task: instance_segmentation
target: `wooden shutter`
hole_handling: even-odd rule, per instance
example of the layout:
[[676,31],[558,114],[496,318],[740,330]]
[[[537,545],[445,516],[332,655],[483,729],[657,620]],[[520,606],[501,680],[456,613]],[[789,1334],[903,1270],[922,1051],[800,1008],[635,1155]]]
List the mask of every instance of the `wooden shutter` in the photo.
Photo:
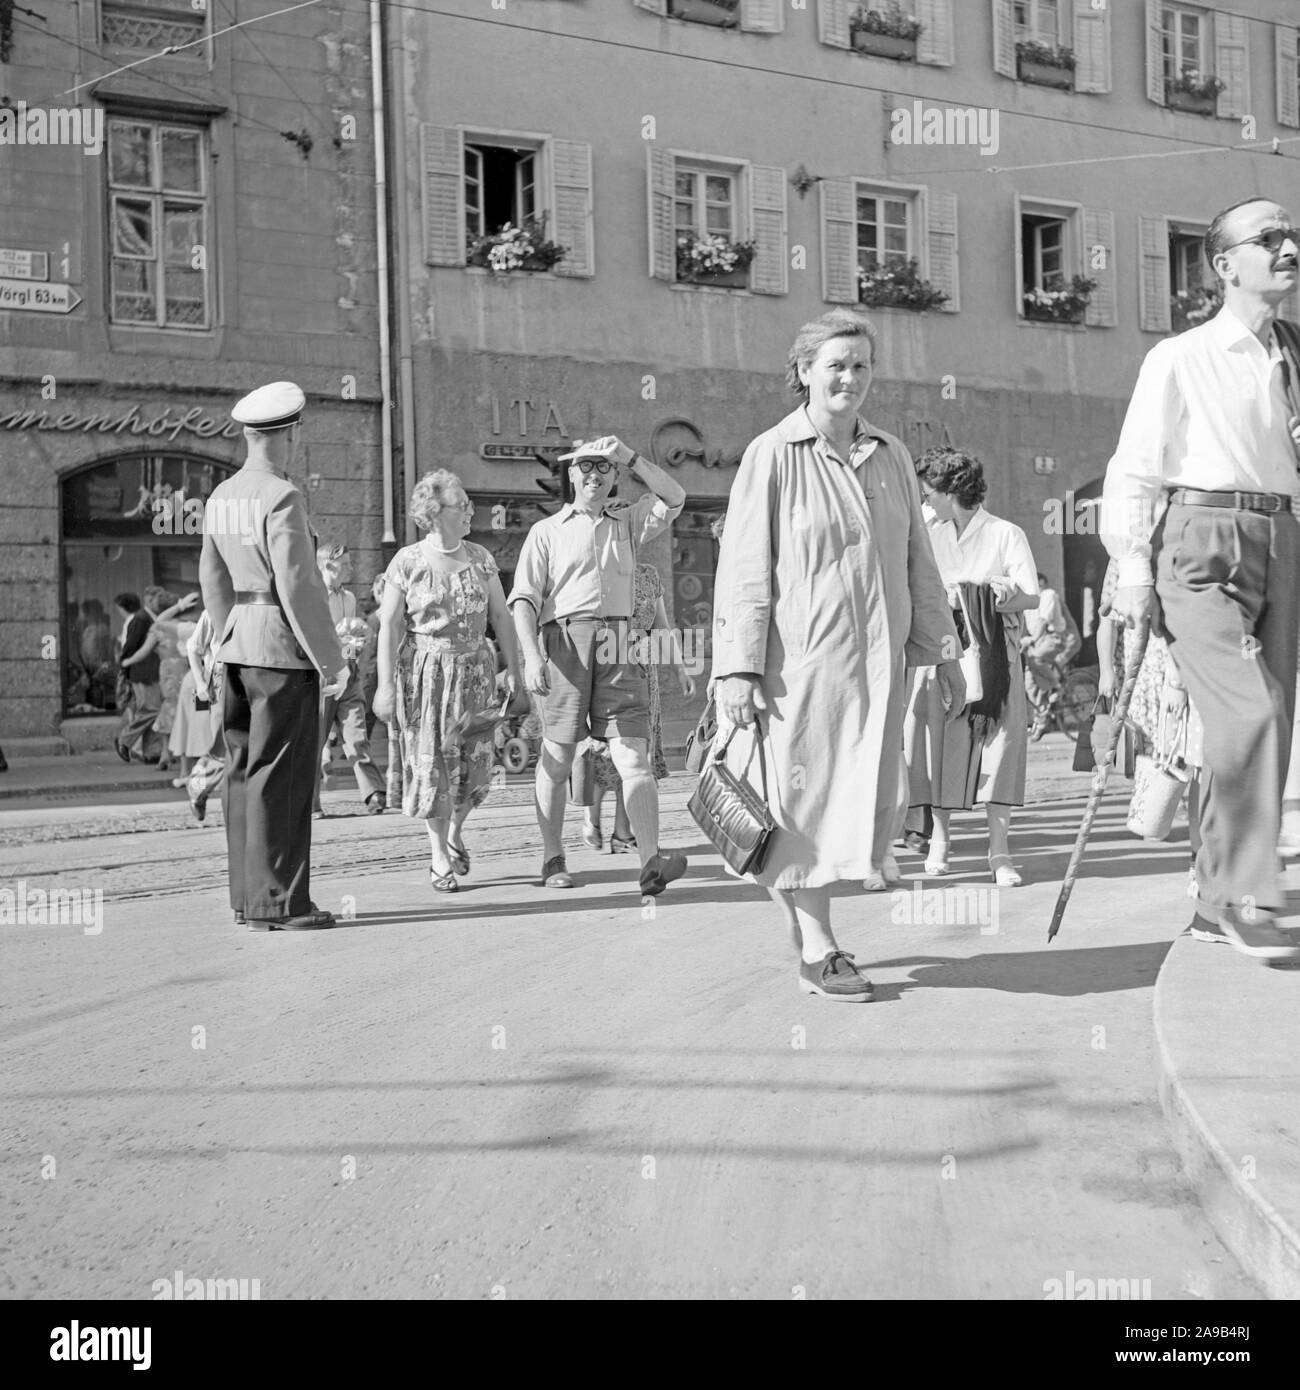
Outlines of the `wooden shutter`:
[[784,0],[740,0],[740,27],[743,31],[769,33],[781,32],[784,28]]
[[1014,193],[1013,199],[1014,235],[1013,239],[1014,263],[1013,283],[1015,291],[1015,313],[1018,318],[1024,318],[1024,296],[1026,289],[1023,273],[1024,262],[1023,249],[1023,210],[1020,194]]
[[1227,84],[1217,98],[1217,116],[1239,118],[1250,113],[1249,22],[1244,16],[1217,11],[1214,15],[1215,74]]
[[1162,0],[1146,0],[1146,68],[1147,94],[1150,101],[1165,105],[1165,89],[1162,44]]
[[822,245],[823,299],[833,303],[858,303],[854,184],[850,179],[823,179],[819,185]]
[[1112,90],[1111,63],[1110,6],[1095,10],[1087,0],[1076,0],[1074,7],[1073,36],[1077,64],[1074,76],[1076,92],[1108,93]]
[[947,294],[950,298],[940,307],[943,312],[958,312],[960,308],[958,265],[957,200],[955,194],[940,190],[928,190],[925,199],[925,231],[928,254],[928,279],[935,288]]
[[1275,45],[1277,100],[1277,119],[1279,124],[1293,128],[1300,127],[1300,33],[1295,26],[1275,24]]
[[818,0],[818,31],[819,39],[823,44],[845,48],[851,47],[849,24],[850,12],[857,7],[851,0]]
[[752,235],[759,248],[750,269],[750,287],[753,292],[764,294],[786,294],[788,289],[787,214],[787,190],[785,170],[781,167],[756,165],[749,168],[749,194]]
[[1139,305],[1140,325],[1143,331],[1169,333],[1172,328],[1170,296],[1169,233],[1165,217],[1149,217],[1140,215],[1138,219],[1139,231]]
[[995,72],[1013,78],[1017,78],[1017,66],[1015,46],[1015,32],[1012,0],[992,0],[993,56]]
[[652,141],[647,146],[647,193],[649,252],[649,273],[651,277],[671,282],[676,280],[676,252],[674,235],[674,157],[670,151],[663,149]]
[[923,27],[918,37],[917,52],[917,63],[950,67],[954,62],[954,27],[953,0],[916,0],[914,11]]
[[594,274],[594,248],[592,206],[592,164],[590,143],[579,141],[553,139],[548,143],[551,175],[551,207],[553,211],[553,240],[568,248],[568,254],[555,267],[555,274],[568,276],[590,276]]
[[459,129],[420,123],[424,256],[426,263],[434,265],[464,265],[466,260],[463,190],[463,134]]
[[[1115,221],[1113,212],[1085,209],[1083,215],[1084,247],[1084,274],[1097,282],[1086,310],[1085,321],[1090,326],[1115,327],[1117,300],[1114,258],[1115,252]],[[1094,257],[1099,250],[1105,266],[1094,267]]]
[[634,4],[638,7],[646,9],[656,14],[663,16],[667,16],[667,0],[634,0]]

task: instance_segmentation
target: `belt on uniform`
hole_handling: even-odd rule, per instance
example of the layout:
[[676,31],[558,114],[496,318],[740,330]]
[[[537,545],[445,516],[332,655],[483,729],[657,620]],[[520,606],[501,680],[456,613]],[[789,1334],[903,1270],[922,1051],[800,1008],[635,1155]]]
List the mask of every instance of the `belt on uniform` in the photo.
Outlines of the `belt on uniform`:
[[278,606],[278,599],[273,590],[245,590],[243,591],[235,591],[234,598],[235,605],[267,605]]
[[1184,505],[1216,507],[1270,514],[1289,510],[1300,514],[1300,497],[1283,494],[1234,491],[1210,491],[1179,487],[1171,491],[1169,499],[1171,503]]

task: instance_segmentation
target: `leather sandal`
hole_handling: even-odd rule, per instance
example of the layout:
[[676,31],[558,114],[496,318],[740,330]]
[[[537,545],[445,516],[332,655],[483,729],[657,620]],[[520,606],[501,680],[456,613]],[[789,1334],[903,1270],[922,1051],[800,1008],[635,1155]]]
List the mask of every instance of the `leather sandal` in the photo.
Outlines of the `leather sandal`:
[[439,876],[431,866],[430,871],[430,878],[431,886],[437,891],[450,893],[458,891],[459,887],[453,870]]

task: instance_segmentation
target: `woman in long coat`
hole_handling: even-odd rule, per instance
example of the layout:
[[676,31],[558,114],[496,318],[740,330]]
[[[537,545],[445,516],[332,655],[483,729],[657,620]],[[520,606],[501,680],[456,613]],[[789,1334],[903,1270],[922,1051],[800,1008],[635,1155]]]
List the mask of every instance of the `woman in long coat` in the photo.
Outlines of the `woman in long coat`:
[[[803,991],[856,1002],[874,995],[831,932],[829,886],[838,880],[864,879],[888,856],[897,814],[906,666],[938,665],[955,713],[965,705],[956,632],[925,527],[912,461],[903,445],[859,416],[872,380],[875,334],[869,322],[856,311],[835,310],[801,329],[789,356],[787,382],[805,403],[749,445],[731,490],[715,588],[714,677],[722,739],[731,725],[761,724],[767,757],[770,809],[778,829],[757,882],[768,888],[781,908],[801,956],[800,984]],[[727,757],[757,788],[761,782],[751,737],[738,735]]]

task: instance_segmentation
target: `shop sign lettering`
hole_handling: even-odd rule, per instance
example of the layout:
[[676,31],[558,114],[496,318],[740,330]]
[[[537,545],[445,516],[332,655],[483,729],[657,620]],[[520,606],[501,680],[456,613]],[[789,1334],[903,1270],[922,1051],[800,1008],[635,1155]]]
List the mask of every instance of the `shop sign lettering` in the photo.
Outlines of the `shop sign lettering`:
[[112,412],[55,412],[19,409],[0,416],[0,427],[11,430],[34,429],[39,431],[112,433],[175,440],[181,432],[187,432],[204,439],[215,438],[235,439],[241,436],[241,427],[233,421],[223,421],[206,414],[199,408],[192,408],[182,416],[175,415],[168,409],[148,420],[142,417],[139,407],[134,405],[120,415]]

